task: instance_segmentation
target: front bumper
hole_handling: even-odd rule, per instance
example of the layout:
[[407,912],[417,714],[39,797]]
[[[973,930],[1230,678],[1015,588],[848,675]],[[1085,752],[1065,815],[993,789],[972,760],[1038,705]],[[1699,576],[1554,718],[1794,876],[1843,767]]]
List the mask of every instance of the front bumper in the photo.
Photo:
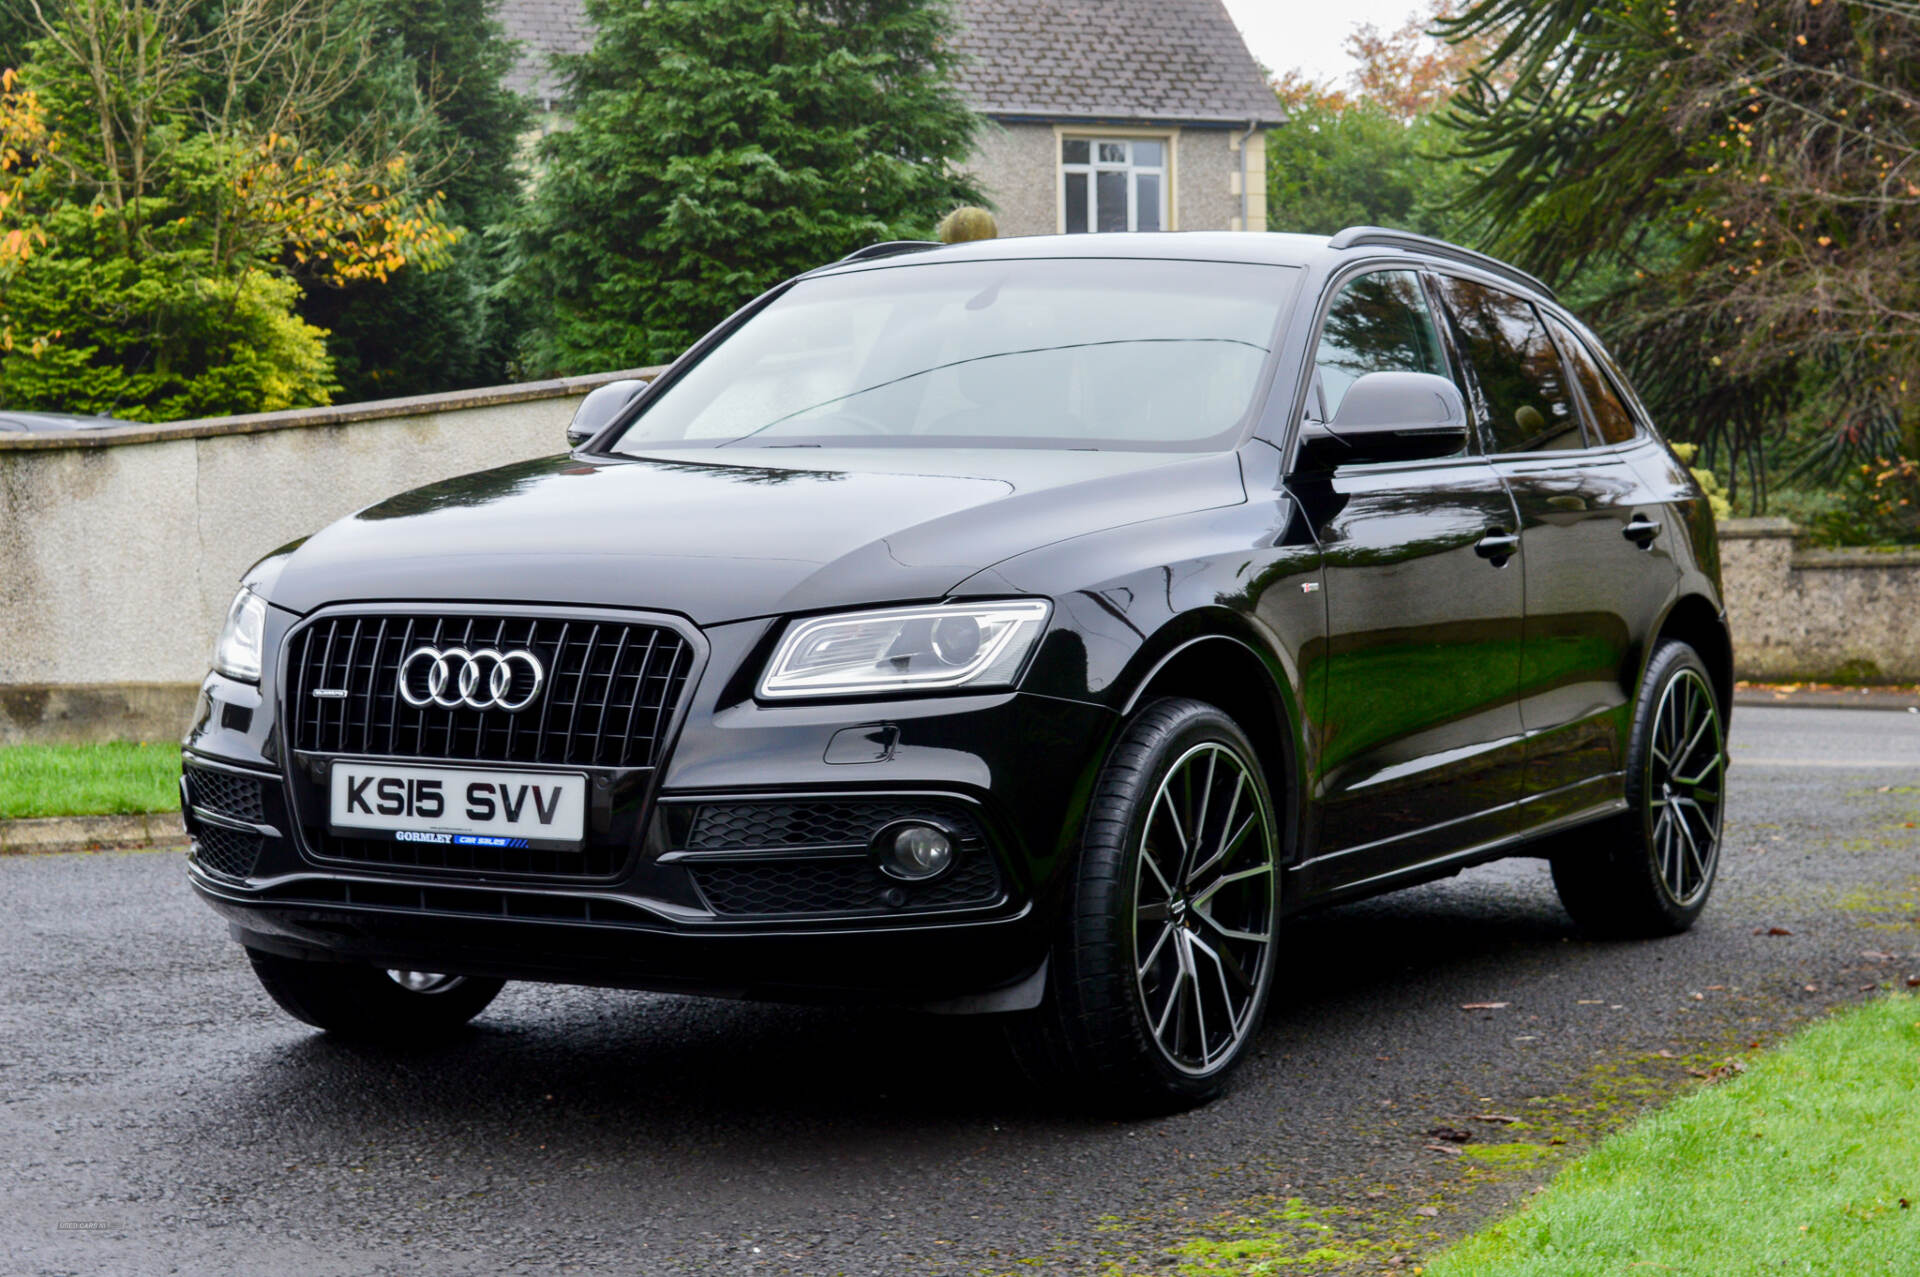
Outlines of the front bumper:
[[[725,690],[765,626],[710,630],[715,649],[654,792],[636,820],[606,825],[601,873],[590,880],[524,871],[525,866],[343,863],[313,832],[313,807],[302,760],[284,762],[270,694],[210,675],[187,747],[187,819],[195,838],[190,881],[245,945],[283,954],[484,976],[786,999],[935,1003],[1024,988],[1043,963],[1086,800],[1116,720],[1109,709],[1081,702],[1015,693],[840,705],[764,706]],[[962,861],[937,890],[899,889],[864,860],[862,824],[925,812],[964,832]]]

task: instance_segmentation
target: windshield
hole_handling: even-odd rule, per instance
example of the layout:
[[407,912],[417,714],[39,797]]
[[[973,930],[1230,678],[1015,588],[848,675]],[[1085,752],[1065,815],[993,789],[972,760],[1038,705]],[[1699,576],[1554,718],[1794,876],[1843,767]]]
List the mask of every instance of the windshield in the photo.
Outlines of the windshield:
[[1231,444],[1250,406],[1297,272],[1292,267],[1166,260],[1052,259],[927,264],[819,277],[798,282],[671,383],[659,388],[614,448],[630,455],[667,446],[831,446],[1024,447],[1195,450]]

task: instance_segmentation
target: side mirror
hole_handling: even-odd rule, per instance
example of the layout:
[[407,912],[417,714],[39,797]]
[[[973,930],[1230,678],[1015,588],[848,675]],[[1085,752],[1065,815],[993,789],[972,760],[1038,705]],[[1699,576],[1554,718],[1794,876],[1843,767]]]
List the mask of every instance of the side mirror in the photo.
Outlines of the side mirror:
[[643,391],[649,382],[643,379],[621,379],[603,385],[588,393],[577,407],[566,432],[568,447],[577,447],[600,432]]
[[1390,371],[1365,374],[1351,383],[1331,423],[1309,423],[1303,428],[1301,456],[1318,469],[1344,464],[1431,459],[1451,455],[1465,449],[1469,430],[1464,402],[1456,385],[1448,378],[1426,373]]

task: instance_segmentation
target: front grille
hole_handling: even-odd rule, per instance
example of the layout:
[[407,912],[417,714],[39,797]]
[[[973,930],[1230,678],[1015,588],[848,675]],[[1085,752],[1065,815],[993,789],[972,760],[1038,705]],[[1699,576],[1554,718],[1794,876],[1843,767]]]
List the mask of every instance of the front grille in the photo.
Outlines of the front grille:
[[622,865],[629,854],[627,847],[589,844],[579,852],[407,842],[337,836],[321,827],[308,827],[307,834],[316,853],[322,858],[382,869],[578,878],[610,878]]
[[[693,666],[694,652],[687,638],[666,626],[592,618],[546,618],[404,613],[326,616],[298,632],[290,658],[290,714],[296,750],[521,764],[650,768],[659,765],[671,723]],[[521,712],[411,706],[399,695],[398,676],[404,657],[421,647],[531,651],[545,670],[544,684],[534,702]],[[347,694],[315,698],[315,690]]]
[[184,769],[187,777],[191,801],[198,807],[253,824],[265,823],[264,801],[262,783],[257,779],[188,764]]
[[751,864],[702,864],[694,870],[694,878],[715,913],[737,916],[798,915],[836,913],[890,913],[991,904],[999,898],[999,882],[990,858],[977,847],[965,852],[950,873],[929,884],[904,883],[886,877],[865,860],[766,862]]
[[257,835],[203,823],[195,837],[193,845],[193,858],[205,869],[230,878],[243,879],[252,872],[264,841]]
[[[689,872],[711,911],[726,918],[840,914],[885,914],[994,905],[1002,895],[1001,883],[984,828],[971,805],[951,798],[905,795],[851,796],[818,799],[746,801],[668,807],[666,815],[670,846],[689,857]],[[937,821],[955,834],[958,855],[953,870],[930,883],[903,882],[881,873],[865,853],[877,834],[888,825],[911,818]]]

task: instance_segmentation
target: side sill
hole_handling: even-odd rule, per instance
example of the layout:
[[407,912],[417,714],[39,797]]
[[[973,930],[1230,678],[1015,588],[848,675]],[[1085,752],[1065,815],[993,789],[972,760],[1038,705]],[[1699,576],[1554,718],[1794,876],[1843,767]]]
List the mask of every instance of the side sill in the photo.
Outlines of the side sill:
[[[1519,854],[1523,847],[1538,840],[1624,812],[1628,808],[1624,797],[1616,797],[1511,834],[1382,874],[1333,887],[1314,898],[1308,908],[1347,902],[1447,877],[1474,866]],[[1526,804],[1555,796],[1549,794],[1536,796],[1512,807],[1523,809]]]

